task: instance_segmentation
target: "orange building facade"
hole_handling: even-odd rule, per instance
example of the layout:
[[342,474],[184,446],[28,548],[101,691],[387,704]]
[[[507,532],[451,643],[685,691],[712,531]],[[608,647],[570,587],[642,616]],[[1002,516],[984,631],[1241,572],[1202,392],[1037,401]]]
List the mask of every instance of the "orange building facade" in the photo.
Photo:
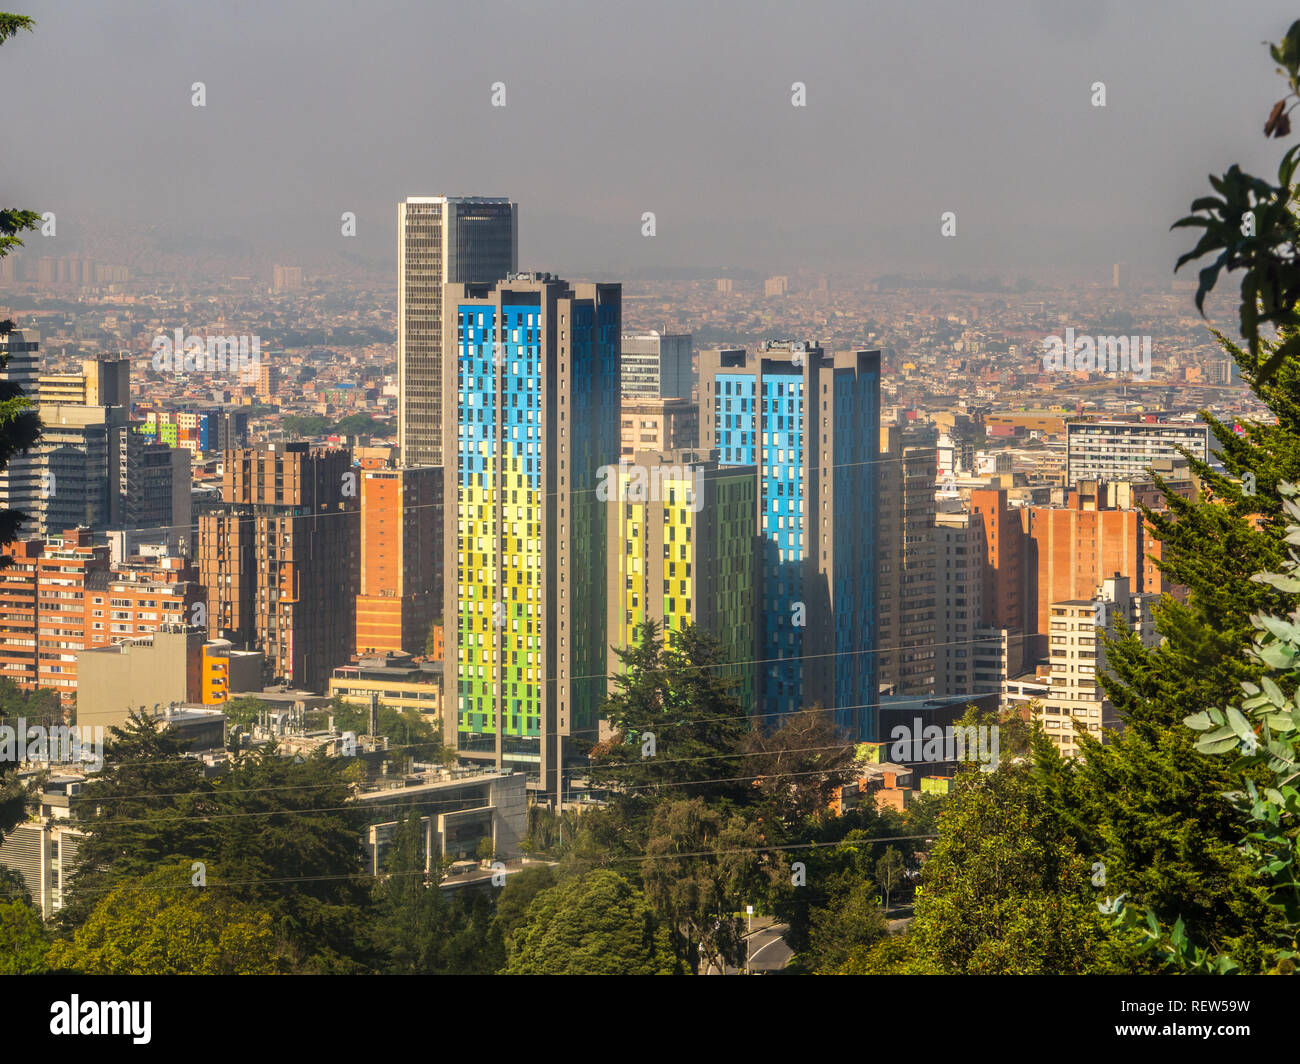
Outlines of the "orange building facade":
[[435,467],[361,469],[360,473],[361,535],[360,592],[356,600],[356,654],[367,655],[402,652],[423,655],[432,622],[438,618],[442,597],[442,470]]

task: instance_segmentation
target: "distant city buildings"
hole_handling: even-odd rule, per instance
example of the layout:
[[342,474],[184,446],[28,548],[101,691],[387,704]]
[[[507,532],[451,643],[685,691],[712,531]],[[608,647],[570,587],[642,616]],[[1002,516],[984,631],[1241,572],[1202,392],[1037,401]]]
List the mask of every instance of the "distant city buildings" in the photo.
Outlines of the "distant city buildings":
[[205,596],[194,567],[185,557],[131,558],[117,565],[111,562],[108,546],[86,529],[74,529],[57,536],[16,542],[3,548],[8,564],[0,570],[0,673],[28,691],[43,687],[57,692],[65,706],[72,705],[78,694],[78,653],[154,632],[170,625],[191,624]]
[[275,293],[295,292],[301,289],[303,284],[303,272],[301,267],[276,265],[273,268],[273,289]]
[[[20,529],[23,535],[31,534],[38,528],[42,489],[40,452],[34,448],[27,452],[14,454],[0,471],[0,508],[22,511],[28,517]],[[0,353],[7,361],[0,368],[0,381],[19,386],[26,397],[34,401],[38,400],[38,382],[41,367],[38,338],[16,329],[5,335],[0,335]],[[11,262],[7,257],[0,262]]]

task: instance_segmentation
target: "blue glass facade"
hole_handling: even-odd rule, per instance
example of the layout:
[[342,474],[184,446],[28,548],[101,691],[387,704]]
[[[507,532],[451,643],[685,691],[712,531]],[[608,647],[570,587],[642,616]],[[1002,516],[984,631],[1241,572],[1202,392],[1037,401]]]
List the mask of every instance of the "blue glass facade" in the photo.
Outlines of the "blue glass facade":
[[[833,368],[831,359],[808,352],[809,367],[758,357],[748,359],[744,368],[730,367],[714,375],[713,435],[721,465],[757,465],[759,478],[760,588],[760,712],[763,725],[775,728],[782,717],[821,699],[845,734],[862,741],[874,736],[877,671],[874,658],[876,589],[874,463],[879,451],[879,361],[869,357]],[[827,532],[819,533],[818,492],[827,479],[833,488],[834,509]]]

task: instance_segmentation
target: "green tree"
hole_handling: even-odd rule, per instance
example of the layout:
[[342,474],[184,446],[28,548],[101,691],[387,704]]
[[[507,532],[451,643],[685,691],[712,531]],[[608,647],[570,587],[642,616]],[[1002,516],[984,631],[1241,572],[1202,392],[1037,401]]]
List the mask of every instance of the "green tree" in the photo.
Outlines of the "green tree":
[[904,934],[881,939],[870,945],[854,949],[845,963],[841,965],[835,974],[848,975],[913,975],[942,974],[941,970],[928,960],[917,947],[915,940],[910,935]]
[[448,930],[450,914],[437,883],[441,876],[441,865],[436,865],[431,875],[426,873],[425,833],[420,812],[414,809],[397,825],[390,849],[385,878],[376,889],[375,933],[378,950],[384,958],[382,969],[391,974],[425,974],[439,970],[439,943]]
[[796,830],[812,818],[829,815],[829,806],[837,791],[857,776],[854,746],[840,735],[829,713],[819,706],[787,715],[774,730],[755,729],[744,738],[746,773],[754,776],[757,789],[771,809],[774,822],[790,833]]
[[994,772],[962,771],[939,823],[939,836],[924,870],[910,934],[924,961],[949,974],[1079,974],[1111,970],[1107,927],[1093,899],[1088,866],[1037,786],[1028,767],[1005,766]]
[[351,759],[326,757],[322,752],[300,759],[288,759],[269,746],[244,756],[212,789],[213,826],[208,851],[228,875],[235,896],[271,914],[278,942],[295,971],[314,973],[368,972],[373,959],[360,928],[364,924],[370,896],[366,855],[362,840],[368,813],[352,801]]
[[674,974],[680,968],[644,896],[622,877],[610,870],[597,870],[539,892],[528,907],[525,921],[511,938],[505,974],[600,975],[651,975]]
[[902,856],[894,846],[889,846],[881,857],[877,860],[875,868],[877,882],[879,883],[883,897],[884,907],[888,910],[890,894],[903,881],[904,863]]
[[591,750],[592,781],[614,789],[615,799],[633,815],[646,816],[654,803],[665,798],[702,797],[739,803],[750,802],[752,778],[746,780],[742,750],[748,722],[734,693],[735,681],[722,673],[724,661],[718,642],[691,624],[661,640],[658,624],[650,620],[638,628],[639,643],[617,651],[623,666],[613,677],[615,691],[606,702],[601,715],[611,723],[613,738]]
[[0,899],[0,975],[38,974],[47,970],[45,955],[49,948],[49,938],[39,912],[22,898]]
[[556,885],[556,878],[551,866],[540,865],[526,868],[510,876],[497,901],[497,918],[507,942],[526,923],[528,907],[538,894]]
[[744,961],[743,922],[740,915],[746,905],[769,896],[775,881],[786,872],[776,855],[763,850],[764,840],[759,828],[742,817],[710,808],[701,798],[666,801],[656,809],[641,869],[646,896],[656,914],[671,928],[675,955],[694,971],[702,959],[708,969],[740,966]]
[[[1273,323],[1284,337],[1258,365],[1257,380],[1266,382],[1283,363],[1300,353],[1300,317],[1295,309],[1300,302],[1300,224],[1293,207],[1295,168],[1300,159],[1300,145],[1293,146],[1281,157],[1276,186],[1235,166],[1210,182],[1217,196],[1203,196],[1192,202],[1191,212],[1170,228],[1200,228],[1204,230],[1195,247],[1180,257],[1175,268],[1217,253],[1217,258],[1200,270],[1196,304],[1203,314],[1205,297],[1213,290],[1221,271],[1236,272],[1240,278],[1240,329],[1252,357],[1260,354],[1264,344],[1260,327]],[[1288,102],[1300,99],[1300,20],[1292,24],[1280,44],[1270,45],[1270,53],[1290,91],[1274,105],[1264,125],[1264,137],[1284,137],[1291,133]]]
[[121,728],[111,727],[105,749],[105,770],[72,802],[71,810],[86,834],[78,849],[79,868],[58,919],[64,927],[78,927],[118,882],[139,880],[166,863],[184,856],[206,859],[213,854],[215,822],[207,819],[215,810],[212,784],[204,778],[202,764],[185,756],[189,744],[171,731],[161,728],[155,718],[132,715]]
[[233,975],[278,973],[271,916],[237,900],[219,888],[192,886],[190,863],[177,862],[154,871],[137,881],[120,883],[100,901],[71,939],[54,943],[46,961],[52,969],[95,975]]
[[[1121,914],[1121,922],[1130,927],[1145,909],[1144,946],[1164,963],[1182,970],[1221,972],[1238,971],[1294,974],[1300,953],[1300,875],[1297,871],[1296,833],[1300,826],[1300,792],[1294,784],[1300,776],[1300,702],[1296,694],[1300,681],[1300,614],[1300,610],[1285,617],[1260,614],[1255,617],[1256,638],[1249,655],[1263,670],[1258,682],[1243,682],[1241,696],[1225,707],[1191,714],[1185,723],[1199,735],[1196,749],[1219,760],[1231,760],[1233,771],[1240,773],[1244,789],[1228,794],[1229,801],[1250,827],[1241,842],[1252,867],[1262,884],[1272,916],[1269,941],[1258,956],[1234,943],[1210,940],[1185,918],[1181,907],[1172,930],[1161,926],[1155,909],[1145,905]],[[1300,558],[1294,555],[1281,572],[1260,574],[1257,580],[1291,594],[1300,593]],[[1290,519],[1288,542],[1300,544],[1300,489],[1284,484],[1281,489]]]
[[813,914],[807,954],[801,960],[802,966],[821,974],[832,974],[849,960],[854,951],[865,949],[886,936],[887,928],[885,917],[877,900],[877,887],[869,880],[859,880],[848,892],[837,899],[830,907],[818,910]]

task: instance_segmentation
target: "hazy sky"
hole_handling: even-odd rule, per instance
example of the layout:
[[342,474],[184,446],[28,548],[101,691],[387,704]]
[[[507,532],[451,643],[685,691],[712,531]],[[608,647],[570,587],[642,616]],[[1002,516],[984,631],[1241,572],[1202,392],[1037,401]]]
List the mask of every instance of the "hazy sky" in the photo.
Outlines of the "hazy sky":
[[[1273,178],[1283,147],[1261,136],[1269,106],[1285,92],[1261,42],[1279,39],[1299,11],[1281,0],[1005,2],[1001,0],[876,3],[871,0],[691,0],[414,3],[379,0],[2,1],[4,8],[36,17],[37,29],[0,46],[0,100],[5,101],[0,203],[54,211],[71,234],[80,222],[155,223],[169,233],[233,236],[275,255],[346,249],[382,260],[395,259],[395,203],[409,194],[505,194],[520,202],[521,265],[576,274],[670,265],[730,265],[774,272],[855,263],[874,270],[1031,269],[1049,264],[1093,266],[1121,259],[1165,271],[1194,238],[1166,230],[1215,174],[1235,162]],[[957,212],[957,237],[939,237],[940,213]],[[339,217],[356,211],[358,236],[342,238]],[[641,236],[642,212],[656,212],[657,236]],[[206,83],[207,107],[190,105],[194,81]],[[807,107],[790,105],[795,80],[807,85]],[[506,83],[506,107],[491,106],[492,83]],[[1105,82],[1107,106],[1090,104],[1095,81]]]

